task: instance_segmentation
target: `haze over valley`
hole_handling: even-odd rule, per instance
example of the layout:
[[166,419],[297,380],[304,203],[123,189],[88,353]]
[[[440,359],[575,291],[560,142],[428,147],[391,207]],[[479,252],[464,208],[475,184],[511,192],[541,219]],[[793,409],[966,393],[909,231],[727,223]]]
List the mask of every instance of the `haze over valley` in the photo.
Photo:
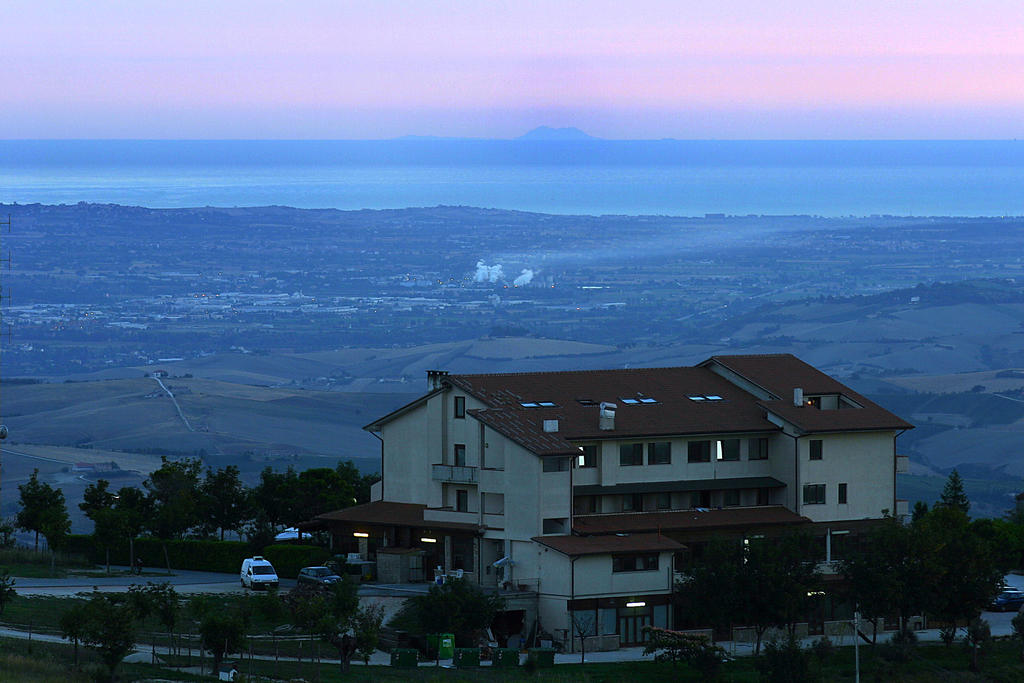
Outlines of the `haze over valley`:
[[[359,427],[423,392],[425,371],[496,372],[691,364],[717,353],[794,353],[919,425],[899,440],[914,464],[903,497],[933,500],[948,470],[957,466],[967,477],[975,514],[999,515],[1009,507],[1024,475],[1019,455],[1024,436],[1024,219],[708,215],[698,218],[551,215],[455,207],[353,212],[282,208],[157,210],[113,205],[4,205],[13,227],[4,237],[14,268],[4,273],[5,313],[3,413],[12,435],[6,443],[2,514],[11,514],[18,480],[37,466],[75,486],[74,463],[116,463],[120,476],[139,479],[164,456],[201,455],[208,464],[238,463],[251,481],[265,465],[308,467],[352,458],[366,472],[378,468],[379,442]],[[165,391],[147,374],[165,372]]]

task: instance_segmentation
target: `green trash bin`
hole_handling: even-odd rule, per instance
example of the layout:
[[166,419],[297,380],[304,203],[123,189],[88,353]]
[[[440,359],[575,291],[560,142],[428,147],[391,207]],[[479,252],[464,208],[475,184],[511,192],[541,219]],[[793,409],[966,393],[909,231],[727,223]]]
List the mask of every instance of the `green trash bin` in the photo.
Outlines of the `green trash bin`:
[[437,650],[438,650],[438,659],[452,659],[454,656],[454,634],[448,633],[437,634],[439,638]]
[[520,653],[518,649],[514,648],[501,648],[494,651],[492,663],[492,666],[500,668],[514,668],[519,666]]
[[458,668],[476,667],[480,666],[480,648],[454,648],[453,664]]
[[400,648],[394,648],[391,652],[391,659],[390,663],[392,667],[403,668],[416,668],[418,665],[418,653],[416,649]]
[[533,663],[536,668],[549,668],[554,666],[554,660],[555,650],[552,648],[532,648],[528,650],[528,661]]

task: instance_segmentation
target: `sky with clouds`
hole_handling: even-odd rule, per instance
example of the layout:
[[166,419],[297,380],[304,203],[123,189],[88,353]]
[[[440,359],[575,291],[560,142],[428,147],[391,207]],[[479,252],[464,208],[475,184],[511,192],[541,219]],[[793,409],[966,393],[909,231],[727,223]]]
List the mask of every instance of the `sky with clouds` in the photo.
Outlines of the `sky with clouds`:
[[404,134],[512,138],[538,125],[576,126],[594,135],[613,138],[1017,138],[1024,124],[1024,2],[1017,0],[725,0],[715,3],[676,0],[507,2],[482,0],[236,1],[7,0],[0,30],[0,138],[386,138]]

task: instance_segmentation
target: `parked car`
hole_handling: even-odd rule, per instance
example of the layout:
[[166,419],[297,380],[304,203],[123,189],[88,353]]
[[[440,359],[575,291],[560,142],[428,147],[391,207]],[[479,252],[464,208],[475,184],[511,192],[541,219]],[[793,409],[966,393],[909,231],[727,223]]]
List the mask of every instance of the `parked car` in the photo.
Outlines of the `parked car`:
[[272,588],[276,589],[279,585],[279,578],[271,563],[261,556],[255,556],[243,560],[240,572],[240,580],[243,587],[254,589],[267,589]]
[[318,586],[329,586],[337,582],[341,581],[341,577],[329,568],[325,566],[304,567],[298,572],[297,582],[299,585],[306,584]]
[[1017,611],[1024,607],[1024,592],[1014,589],[1004,589],[991,601],[990,608],[994,611]]

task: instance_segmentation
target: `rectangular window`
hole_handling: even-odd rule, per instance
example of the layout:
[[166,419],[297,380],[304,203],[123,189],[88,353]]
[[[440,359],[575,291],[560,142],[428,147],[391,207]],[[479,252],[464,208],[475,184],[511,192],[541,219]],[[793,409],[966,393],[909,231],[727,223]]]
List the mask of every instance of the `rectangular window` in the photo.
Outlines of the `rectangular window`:
[[622,494],[622,511],[643,511],[643,499],[642,494],[636,493],[634,494]]
[[826,500],[826,496],[825,492],[826,486],[825,484],[808,484],[803,486],[803,504],[825,504]]
[[769,440],[766,438],[753,438],[748,440],[748,460],[761,460],[768,459],[768,450]]
[[671,493],[667,492],[662,492],[657,494],[656,503],[657,509],[662,510],[671,509]]
[[740,491],[736,488],[731,490],[727,490],[723,492],[723,506],[740,506]]
[[708,439],[703,441],[690,441],[687,445],[687,454],[689,463],[705,463],[710,461],[711,442]]
[[630,466],[643,465],[643,443],[632,443],[630,444],[620,444],[620,466]]
[[647,444],[648,452],[648,465],[663,464],[671,464],[671,442],[653,442]]
[[455,396],[454,399],[454,418],[461,419],[465,418],[466,411],[465,406],[465,396]]
[[657,553],[644,553],[641,554],[614,555],[612,559],[613,563],[613,572],[658,571],[659,557]]
[[847,504],[847,483],[838,483],[838,504]]
[[770,504],[771,494],[771,489],[767,488],[758,488],[757,491],[757,505],[761,506]]
[[809,441],[810,460],[822,460],[822,440],[818,439]]
[[465,444],[454,444],[453,465],[461,467],[466,466],[466,448]]
[[585,514],[592,514],[600,512],[599,507],[600,496],[577,496],[574,500],[574,514],[582,515]]
[[723,461],[738,461],[740,458],[740,439],[726,439],[717,441],[717,459]]
[[468,512],[468,491],[463,489],[456,489],[456,503],[455,507],[457,512]]
[[542,460],[542,467],[544,472],[561,472],[570,470],[570,458],[560,457],[544,457]]
[[691,508],[709,508],[711,505],[711,498],[710,491],[702,490],[702,491],[691,492]]
[[593,444],[582,446],[582,452],[579,457],[578,466],[584,468],[593,467],[597,467],[597,445]]

